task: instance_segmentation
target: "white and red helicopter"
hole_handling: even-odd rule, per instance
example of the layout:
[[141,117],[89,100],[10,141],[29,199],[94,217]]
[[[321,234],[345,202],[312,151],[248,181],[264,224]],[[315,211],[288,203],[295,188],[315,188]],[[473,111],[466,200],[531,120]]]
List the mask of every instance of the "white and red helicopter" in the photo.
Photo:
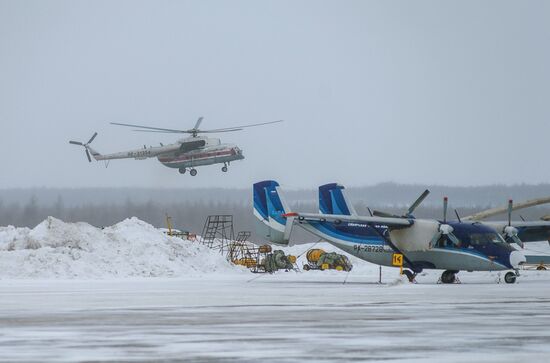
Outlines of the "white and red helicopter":
[[96,137],[97,132],[85,143],[74,141],[69,141],[70,144],[84,146],[88,160],[92,162],[91,155],[97,161],[107,161],[115,159],[130,159],[141,160],[149,158],[156,158],[165,166],[177,169],[183,175],[188,169],[191,176],[197,175],[196,167],[217,164],[223,164],[222,171],[227,173],[229,164],[233,161],[245,159],[242,151],[237,145],[222,143],[220,139],[200,135],[207,134],[239,131],[247,128],[283,122],[283,120],[208,130],[199,129],[204,117],[200,117],[192,129],[184,130],[171,129],[120,123],[110,123],[115,125],[138,128],[133,131],[144,132],[191,134],[191,136],[178,140],[176,143],[165,145],[161,143],[158,147],[148,147],[109,154],[101,154],[89,146]]

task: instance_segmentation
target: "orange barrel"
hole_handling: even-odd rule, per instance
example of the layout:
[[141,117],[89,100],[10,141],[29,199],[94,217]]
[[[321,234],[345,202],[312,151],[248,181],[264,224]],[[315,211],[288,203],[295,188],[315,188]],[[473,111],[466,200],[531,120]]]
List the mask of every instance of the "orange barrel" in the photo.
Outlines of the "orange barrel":
[[316,263],[325,252],[324,250],[320,249],[312,249],[308,251],[306,256],[308,261],[311,263]]
[[288,261],[293,264],[297,263],[296,262],[296,256],[290,255],[286,256],[288,257]]
[[255,267],[256,265],[256,260],[252,258],[243,258],[232,261],[234,264],[244,266],[248,268]]
[[272,249],[271,245],[263,245],[259,247],[259,253],[269,253],[273,250]]
[[256,265],[256,259],[250,258],[243,258],[243,265],[249,268],[257,266]]

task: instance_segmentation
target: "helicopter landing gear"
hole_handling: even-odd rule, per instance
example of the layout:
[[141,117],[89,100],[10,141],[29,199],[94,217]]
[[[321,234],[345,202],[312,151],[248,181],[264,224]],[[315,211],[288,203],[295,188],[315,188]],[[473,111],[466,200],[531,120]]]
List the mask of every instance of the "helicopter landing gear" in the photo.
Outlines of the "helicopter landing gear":
[[228,171],[228,167],[226,163],[224,163],[224,165],[221,169],[223,173],[224,171],[224,173]]
[[403,274],[406,276],[409,281],[409,282],[413,283],[415,282],[415,278],[417,274],[418,273],[412,272],[414,271],[406,270],[407,269],[403,270]]
[[179,171],[180,174],[185,174],[186,172],[186,168],[180,168]]
[[516,282],[516,279],[518,275],[514,272],[510,271],[511,272],[506,273],[504,277],[504,281],[509,284],[512,284]]
[[447,270],[443,272],[440,279],[442,284],[451,284],[456,282],[457,278],[456,277],[456,273],[459,271]]
[[197,170],[193,168],[193,169],[190,170],[190,175],[192,176],[196,176],[197,174]]

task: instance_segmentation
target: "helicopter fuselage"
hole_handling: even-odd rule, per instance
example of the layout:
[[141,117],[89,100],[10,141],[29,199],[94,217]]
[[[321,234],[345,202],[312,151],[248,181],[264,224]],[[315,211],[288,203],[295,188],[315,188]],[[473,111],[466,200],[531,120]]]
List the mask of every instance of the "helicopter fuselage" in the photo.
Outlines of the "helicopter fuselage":
[[217,164],[227,164],[233,161],[245,159],[241,149],[235,145],[227,144],[221,144],[217,146],[205,147],[198,149],[181,153],[178,151],[160,155],[156,158],[166,167],[181,169],[186,168],[192,168],[198,166]]
[[195,167],[216,164],[225,164],[221,171],[227,171],[227,166],[230,162],[245,159],[241,149],[234,144],[222,144],[220,139],[199,136],[197,137],[191,137],[182,139],[173,144],[147,147],[121,152],[109,154],[101,154],[89,146],[89,144],[82,144],[93,158],[98,161],[102,160],[106,161],[116,159],[129,159],[142,160],[150,158],[155,158],[165,166],[171,168],[179,169],[180,173],[184,173],[189,168],[192,175],[196,175]]
[[244,156],[241,149],[233,144],[222,144],[220,139],[201,135],[208,134],[240,131],[247,128],[260,126],[283,122],[282,120],[206,130],[199,129],[204,117],[199,117],[192,129],[181,130],[121,123],[110,123],[116,125],[137,128],[133,131],[187,134],[191,136],[179,140],[175,143],[167,145],[160,143],[160,146],[144,146],[143,148],[107,154],[102,154],[90,147],[91,142],[96,138],[97,132],[86,143],[78,141],[69,141],[70,144],[84,147],[88,161],[92,162],[92,157],[97,161],[105,161],[107,166],[110,160],[119,159],[129,159],[142,160],[154,157],[166,167],[177,169],[183,175],[188,169],[191,176],[198,175],[195,167],[216,164],[223,164],[222,172],[228,172],[228,166],[232,161],[243,160]]

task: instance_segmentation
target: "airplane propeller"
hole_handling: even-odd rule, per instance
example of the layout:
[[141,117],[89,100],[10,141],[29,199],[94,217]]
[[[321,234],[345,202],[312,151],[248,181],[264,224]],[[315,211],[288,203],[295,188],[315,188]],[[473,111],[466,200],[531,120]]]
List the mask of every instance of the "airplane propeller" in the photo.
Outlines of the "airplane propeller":
[[408,217],[412,216],[412,214],[414,211],[424,200],[430,193],[430,192],[427,188],[417,199],[409,208],[406,215]]
[[518,235],[518,229],[512,226],[511,224],[513,205],[513,201],[511,198],[508,203],[508,225],[504,228],[503,232],[505,237],[506,242],[511,243],[515,243],[521,247],[522,248],[524,248],[524,245]]
[[69,141],[69,143],[74,145],[83,146],[85,149],[85,153],[90,163],[92,160],[88,150],[89,145],[96,137],[98,135],[96,131],[90,139],[89,139],[87,143],[83,143],[78,141]]
[[457,247],[460,243],[459,239],[453,234],[454,229],[451,225],[447,224],[447,220],[448,198],[444,196],[443,203],[443,223],[440,224],[436,233],[432,238],[429,245],[433,248],[437,243],[442,236],[445,236],[449,240]]
[[413,218],[413,213],[416,208],[420,205],[429,194],[430,192],[427,188],[411,205],[408,209],[405,215],[400,216],[376,210],[372,211],[372,215],[379,217],[400,218]]
[[223,128],[216,129],[204,130],[199,129],[200,126],[204,118],[203,117],[199,117],[195,124],[193,128],[185,130],[170,129],[153,127],[137,125],[133,124],[117,123],[111,122],[111,124],[115,125],[138,128],[138,130],[132,130],[139,132],[147,132],[170,133],[185,133],[190,134],[194,137],[196,137],[200,134],[207,133],[216,133],[229,132],[240,131],[245,128],[253,127],[277,123],[283,122],[283,120],[279,120],[275,121],[252,124]]

